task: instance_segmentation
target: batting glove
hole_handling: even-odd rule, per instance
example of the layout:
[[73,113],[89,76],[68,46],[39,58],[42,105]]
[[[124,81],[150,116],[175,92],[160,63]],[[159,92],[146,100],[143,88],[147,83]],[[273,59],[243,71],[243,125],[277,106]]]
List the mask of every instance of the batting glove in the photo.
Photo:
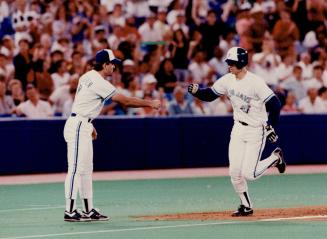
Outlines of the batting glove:
[[276,134],[274,129],[271,125],[267,125],[265,126],[266,134],[266,138],[272,143],[273,143],[277,142],[278,138],[277,134]]
[[199,85],[197,84],[190,84],[188,87],[188,92],[192,94],[193,95],[198,91],[199,87]]

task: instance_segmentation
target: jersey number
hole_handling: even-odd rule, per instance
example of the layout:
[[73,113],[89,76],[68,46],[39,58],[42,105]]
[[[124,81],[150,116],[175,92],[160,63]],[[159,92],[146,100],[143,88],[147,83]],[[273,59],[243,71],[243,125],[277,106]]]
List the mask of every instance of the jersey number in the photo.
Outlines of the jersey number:
[[250,105],[242,105],[240,109],[244,112],[247,113],[248,113],[250,109]]

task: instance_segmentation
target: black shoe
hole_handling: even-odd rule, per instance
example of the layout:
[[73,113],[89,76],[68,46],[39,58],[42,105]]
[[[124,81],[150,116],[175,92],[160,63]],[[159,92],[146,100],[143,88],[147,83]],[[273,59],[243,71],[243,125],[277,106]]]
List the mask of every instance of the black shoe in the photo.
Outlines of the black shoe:
[[278,147],[279,148],[276,148],[273,152],[274,154],[278,156],[279,159],[276,165],[274,166],[278,168],[279,173],[284,173],[286,170],[286,163],[285,163],[283,154],[282,149]]
[[234,212],[232,214],[233,217],[248,216],[253,214],[253,209],[249,207],[245,207],[244,205],[240,205],[238,209]]
[[74,211],[70,212],[69,212],[65,210],[64,217],[64,221],[75,222],[84,222],[91,221],[91,219],[86,217],[85,217],[81,214],[75,209]]
[[83,216],[87,217],[88,218],[92,221],[108,221],[109,219],[109,217],[101,214],[98,209],[93,208],[91,211],[87,212],[87,213],[83,211]]

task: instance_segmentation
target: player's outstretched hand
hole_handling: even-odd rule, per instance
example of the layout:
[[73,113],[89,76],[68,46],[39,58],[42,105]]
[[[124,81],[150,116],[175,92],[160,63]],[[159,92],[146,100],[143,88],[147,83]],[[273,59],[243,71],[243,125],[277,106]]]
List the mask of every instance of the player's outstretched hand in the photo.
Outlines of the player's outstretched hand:
[[277,142],[278,138],[277,134],[276,134],[274,129],[271,125],[267,125],[266,127],[265,125],[266,135],[267,139],[272,143],[273,143]]
[[153,100],[151,104],[151,107],[155,109],[159,109],[161,106],[161,101],[159,100]]
[[190,84],[188,87],[188,92],[192,94],[192,95],[196,93],[198,91],[199,87],[199,85],[197,84]]

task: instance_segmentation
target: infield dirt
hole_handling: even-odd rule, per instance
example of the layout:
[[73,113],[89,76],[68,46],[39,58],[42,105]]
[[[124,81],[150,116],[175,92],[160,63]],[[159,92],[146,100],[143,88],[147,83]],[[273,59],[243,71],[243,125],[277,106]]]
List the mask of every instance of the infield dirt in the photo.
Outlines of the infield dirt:
[[[254,209],[254,214],[250,216],[244,217],[232,217],[231,215],[233,211],[207,212],[182,213],[170,214],[143,216],[136,217],[136,219],[141,220],[167,220],[165,221],[174,220],[203,220],[201,221],[210,220],[253,220],[281,218],[296,218],[304,220],[311,220],[309,221],[317,220],[321,221],[322,220],[327,221],[327,210],[327,205],[321,205],[319,206],[312,206],[292,208],[274,208],[258,209]],[[312,216],[326,216],[326,217],[316,218],[305,218]]]

